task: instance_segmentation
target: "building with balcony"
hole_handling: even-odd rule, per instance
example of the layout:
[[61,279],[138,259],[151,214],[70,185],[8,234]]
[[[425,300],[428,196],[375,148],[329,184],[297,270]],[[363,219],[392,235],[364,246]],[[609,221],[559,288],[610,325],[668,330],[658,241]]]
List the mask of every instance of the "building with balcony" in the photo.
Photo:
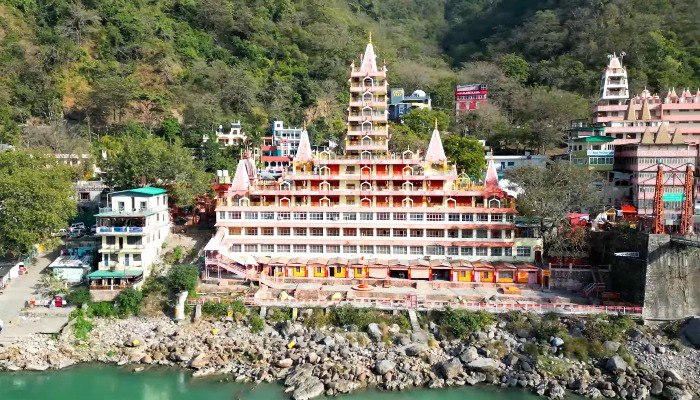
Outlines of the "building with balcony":
[[388,108],[388,119],[394,121],[401,121],[405,115],[413,109],[431,109],[431,99],[429,94],[427,94],[422,90],[415,90],[411,95],[406,96],[403,88],[391,88],[390,92]]
[[[215,132],[215,139],[218,144],[223,147],[232,146],[240,146],[247,142],[248,138],[246,134],[242,130],[242,126],[240,121],[235,121],[230,123],[230,129],[224,129],[223,125],[219,125]],[[209,139],[209,135],[203,135],[202,140],[205,144]]]
[[170,231],[170,218],[167,194],[164,189],[152,187],[134,189],[110,193],[109,198],[110,207],[101,209],[97,216],[97,233],[101,239],[101,245],[98,251],[99,255],[98,270],[88,275],[91,290],[103,290],[116,291],[141,282],[149,275],[151,266],[157,259],[160,254],[162,245]]
[[272,122],[271,135],[262,138],[261,155],[260,161],[263,163],[263,170],[269,173],[277,174],[286,169],[290,166],[292,159],[296,153],[300,142],[302,133],[307,128],[289,127],[284,127],[284,122],[276,120]]
[[570,145],[569,153],[573,164],[586,166],[589,170],[602,171],[612,171],[613,167],[614,153],[614,148],[612,143],[615,139],[605,136],[582,136],[570,141]]
[[[216,208],[217,234],[205,247],[206,259],[205,279],[237,277],[263,281],[276,277],[299,279],[381,279],[465,282],[537,284],[541,273],[533,263],[541,254],[541,240],[521,233],[515,225],[515,199],[500,188],[495,164],[491,159],[485,178],[477,183],[458,173],[446,157],[436,122],[426,154],[421,156],[408,150],[400,154],[388,154],[385,146],[360,143],[353,146],[354,130],[369,129],[363,138],[374,142],[386,138],[385,113],[379,122],[350,120],[345,152],[339,154],[326,150],[313,153],[307,132],[302,132],[299,147],[291,166],[277,181],[265,180],[251,174],[250,165],[245,158],[240,161],[230,186]],[[386,100],[376,98],[378,91],[363,99],[360,95],[368,93],[367,89],[385,85],[386,69],[377,70],[373,46],[369,43],[360,67],[351,66],[351,88],[364,87],[358,96],[351,97],[350,111],[362,112],[367,106],[371,112],[384,113]],[[365,100],[373,105],[351,105]]]
[[470,84],[468,85],[458,85],[455,90],[455,112],[457,115],[472,111],[479,109],[479,105],[488,101],[488,86],[484,84]]
[[516,168],[525,165],[532,165],[544,167],[549,159],[548,155],[534,155],[529,152],[525,152],[525,154],[495,155],[487,154],[487,157],[493,160],[499,177],[502,178],[504,173],[506,170]]

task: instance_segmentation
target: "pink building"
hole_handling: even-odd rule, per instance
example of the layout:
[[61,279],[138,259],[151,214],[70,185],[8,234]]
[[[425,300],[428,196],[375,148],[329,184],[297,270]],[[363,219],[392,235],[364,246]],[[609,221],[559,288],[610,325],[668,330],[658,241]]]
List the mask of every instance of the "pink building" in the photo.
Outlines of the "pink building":
[[472,182],[469,177],[457,173],[455,165],[448,163],[436,125],[424,157],[408,150],[399,155],[388,152],[386,78],[386,67],[378,70],[373,45],[368,43],[360,67],[351,66],[348,130],[344,153],[338,154],[328,151],[313,153],[308,135],[304,131],[291,167],[278,181],[263,181],[250,172],[250,164],[244,160],[240,161],[230,188],[216,208],[218,233],[206,246],[206,276],[211,278],[242,277],[261,280],[278,276],[303,279],[361,279],[436,280],[458,282],[537,283],[541,272],[532,264],[541,252],[541,239],[519,236],[515,224],[515,200],[500,188],[496,168],[491,160],[484,182]]

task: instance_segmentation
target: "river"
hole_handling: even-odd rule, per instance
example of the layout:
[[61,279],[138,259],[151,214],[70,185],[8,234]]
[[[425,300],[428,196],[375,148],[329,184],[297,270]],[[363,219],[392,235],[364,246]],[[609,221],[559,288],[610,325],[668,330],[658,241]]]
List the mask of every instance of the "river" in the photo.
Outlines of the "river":
[[[223,382],[219,379],[207,378],[191,378],[189,372],[177,369],[154,368],[138,373],[131,372],[131,369],[99,364],[89,364],[58,371],[34,372],[0,372],[0,400],[34,400],[38,399],[67,400],[97,399],[106,400],[266,400],[287,399],[282,387],[276,384],[248,385],[230,382]],[[483,386],[432,390],[428,389],[416,389],[403,392],[385,392],[373,390],[342,396],[343,400],[365,400],[369,399],[388,400],[420,399],[427,400],[531,400],[540,398],[526,391]]]

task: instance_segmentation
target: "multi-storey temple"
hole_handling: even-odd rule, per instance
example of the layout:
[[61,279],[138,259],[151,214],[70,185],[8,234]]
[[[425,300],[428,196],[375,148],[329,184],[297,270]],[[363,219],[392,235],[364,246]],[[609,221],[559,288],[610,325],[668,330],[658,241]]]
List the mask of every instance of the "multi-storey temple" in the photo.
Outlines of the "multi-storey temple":
[[243,277],[261,281],[267,277],[283,277],[302,280],[357,279],[434,280],[458,282],[482,282],[536,284],[541,283],[541,272],[533,263],[541,254],[541,239],[521,236],[515,225],[515,200],[500,188],[495,164],[490,161],[484,180],[477,182],[457,172],[456,167],[448,162],[436,125],[425,155],[407,150],[399,155],[388,151],[386,67],[377,68],[373,46],[369,42],[359,67],[351,65],[350,98],[347,136],[343,154],[336,154],[328,150],[314,153],[305,130],[291,166],[278,180],[264,180],[257,175],[253,164],[247,157],[240,161],[230,186],[219,202],[216,212],[218,232],[206,248],[206,278]]

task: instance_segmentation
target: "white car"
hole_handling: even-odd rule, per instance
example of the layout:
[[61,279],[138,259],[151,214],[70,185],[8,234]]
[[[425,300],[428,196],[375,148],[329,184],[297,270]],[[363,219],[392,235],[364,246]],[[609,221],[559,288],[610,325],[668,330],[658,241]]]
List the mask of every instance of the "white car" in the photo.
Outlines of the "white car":
[[69,235],[70,233],[70,231],[68,229],[62,228],[57,231],[52,233],[51,234],[52,237],[65,237]]
[[80,223],[75,223],[71,224],[70,229],[70,231],[74,231],[80,229],[84,231],[85,231],[86,228],[84,223],[82,222],[78,222]]

